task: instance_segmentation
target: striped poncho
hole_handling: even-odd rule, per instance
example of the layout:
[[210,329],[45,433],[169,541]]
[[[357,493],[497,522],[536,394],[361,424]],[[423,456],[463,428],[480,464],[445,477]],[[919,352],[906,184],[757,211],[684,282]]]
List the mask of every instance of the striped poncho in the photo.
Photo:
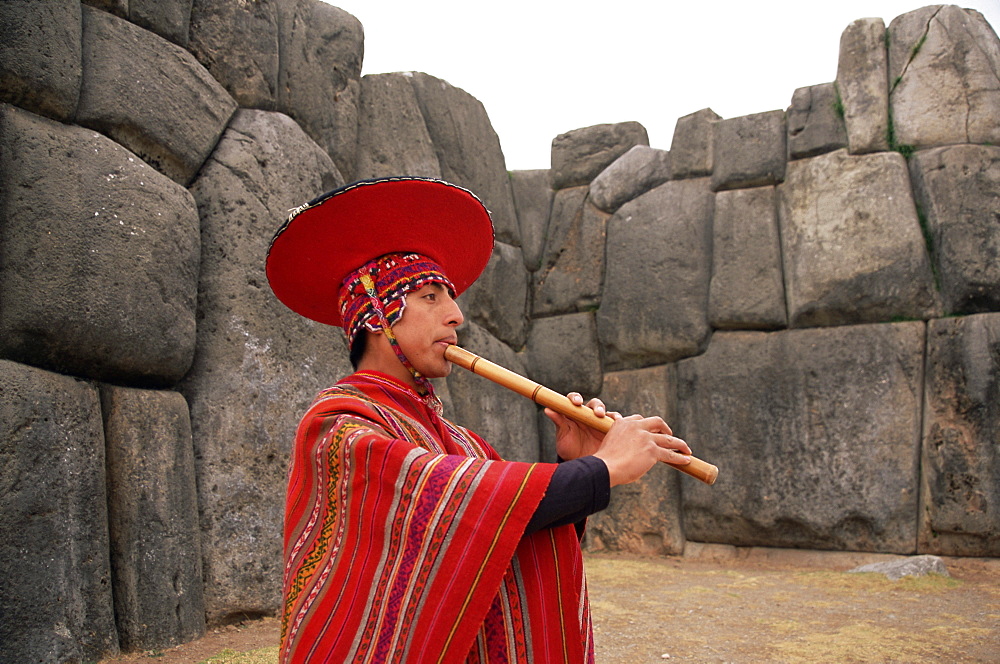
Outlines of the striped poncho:
[[285,568],[281,663],[401,662],[414,663],[491,662],[593,662],[592,633],[579,544],[573,525],[544,529],[522,538],[524,530],[547,487],[555,465],[506,462],[480,437],[436,415],[410,388],[382,374],[361,371],[320,394],[298,427],[291,461],[284,527]]

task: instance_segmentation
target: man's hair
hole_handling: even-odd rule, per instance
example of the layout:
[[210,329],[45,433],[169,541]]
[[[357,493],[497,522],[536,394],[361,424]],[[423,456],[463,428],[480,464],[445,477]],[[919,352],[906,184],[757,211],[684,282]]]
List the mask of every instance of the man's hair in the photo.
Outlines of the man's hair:
[[360,361],[364,354],[367,344],[368,333],[363,329],[355,338],[353,344],[351,345],[349,358],[354,370],[357,370]]

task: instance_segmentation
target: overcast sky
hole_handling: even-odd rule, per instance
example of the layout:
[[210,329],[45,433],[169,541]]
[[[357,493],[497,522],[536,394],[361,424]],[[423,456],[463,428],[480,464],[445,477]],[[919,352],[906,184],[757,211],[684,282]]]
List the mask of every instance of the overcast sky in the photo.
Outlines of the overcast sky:
[[[325,0],[357,17],[365,29],[364,74],[417,70],[443,79],[482,101],[500,140],[508,170],[549,168],[551,140],[560,133],[597,124],[637,120],[647,129],[651,147],[669,149],[677,118],[707,107],[726,119],[787,107],[796,88],[834,81],[841,33],[856,18],[881,17],[887,26],[897,16],[931,3],[894,0],[711,0],[684,2],[645,0],[478,2],[474,0]],[[1000,23],[1000,0],[968,0],[960,5],[981,11],[996,30]]]

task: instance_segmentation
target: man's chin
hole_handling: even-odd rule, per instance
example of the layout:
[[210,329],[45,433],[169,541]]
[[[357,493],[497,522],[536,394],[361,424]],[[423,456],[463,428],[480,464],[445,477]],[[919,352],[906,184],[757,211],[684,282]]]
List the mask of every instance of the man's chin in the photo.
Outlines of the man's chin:
[[450,375],[452,371],[453,365],[451,362],[447,362],[442,366],[436,366],[425,371],[421,371],[421,374],[430,379],[444,378]]

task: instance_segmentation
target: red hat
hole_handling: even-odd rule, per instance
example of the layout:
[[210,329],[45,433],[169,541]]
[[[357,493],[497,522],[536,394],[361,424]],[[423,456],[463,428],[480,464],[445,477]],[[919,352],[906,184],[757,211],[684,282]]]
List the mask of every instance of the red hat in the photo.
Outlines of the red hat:
[[443,181],[429,178],[405,176],[359,181],[327,193],[296,209],[272,239],[266,259],[266,275],[274,294],[290,309],[312,320],[330,325],[343,326],[338,303],[339,289],[346,276],[369,261],[389,253],[412,252],[426,256],[438,264],[454,285],[457,296],[466,290],[480,275],[491,257],[494,244],[493,226],[489,212],[481,201],[468,190]]

